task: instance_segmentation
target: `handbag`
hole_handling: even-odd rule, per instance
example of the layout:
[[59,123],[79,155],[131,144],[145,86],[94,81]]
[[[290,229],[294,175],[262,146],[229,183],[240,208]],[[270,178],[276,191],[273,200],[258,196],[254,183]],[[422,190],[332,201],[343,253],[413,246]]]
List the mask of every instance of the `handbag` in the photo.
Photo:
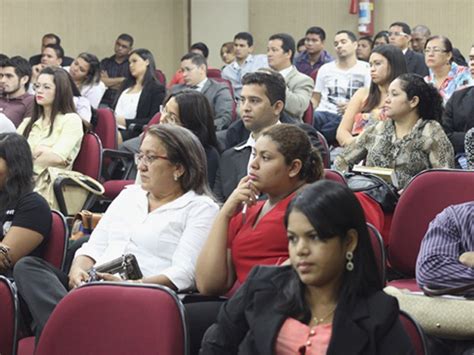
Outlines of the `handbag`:
[[35,191],[44,197],[52,209],[56,209],[63,210],[61,205],[58,201],[56,189],[60,190],[59,194],[63,196],[65,208],[69,215],[74,215],[81,211],[90,193],[99,196],[103,195],[105,190],[102,184],[96,180],[79,172],[53,167],[48,167],[39,174],[36,181]]
[[99,279],[97,273],[100,272],[100,273],[119,274],[122,279],[127,280],[137,280],[143,277],[142,273],[135,255],[131,254],[125,254],[118,258],[112,260],[99,266],[91,268],[88,273],[89,273],[89,281],[87,282],[98,281]]
[[397,298],[401,309],[410,314],[421,326],[427,334],[444,338],[461,340],[474,338],[474,300],[450,296],[436,296],[432,297],[424,295],[420,293],[413,293],[409,291],[401,290],[392,286],[388,286],[383,290],[388,294]]
[[389,213],[393,212],[398,201],[399,197],[397,190],[391,185],[377,175],[366,173],[355,173],[345,173],[344,176],[347,182],[348,187],[354,192],[363,192],[379,203],[383,211]]
[[90,235],[97,225],[102,217],[104,213],[98,213],[87,210],[82,210],[76,214],[72,223],[71,234],[70,240],[76,240],[86,235]]

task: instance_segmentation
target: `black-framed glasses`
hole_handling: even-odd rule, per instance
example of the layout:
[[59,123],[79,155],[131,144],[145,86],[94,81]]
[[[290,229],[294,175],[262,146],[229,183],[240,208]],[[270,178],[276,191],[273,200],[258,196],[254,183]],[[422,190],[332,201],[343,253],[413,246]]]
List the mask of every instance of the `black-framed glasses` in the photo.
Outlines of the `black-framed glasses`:
[[134,161],[137,166],[141,161],[145,166],[148,166],[152,163],[158,159],[169,160],[169,158],[165,156],[157,155],[148,155],[139,153],[135,153],[137,154],[134,154]]

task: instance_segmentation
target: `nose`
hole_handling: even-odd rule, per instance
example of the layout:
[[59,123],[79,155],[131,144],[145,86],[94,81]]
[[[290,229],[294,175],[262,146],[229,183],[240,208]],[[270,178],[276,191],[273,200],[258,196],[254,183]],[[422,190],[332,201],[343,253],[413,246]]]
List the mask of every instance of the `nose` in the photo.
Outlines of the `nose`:
[[248,100],[244,100],[246,101],[240,101],[240,107],[241,111],[244,111],[249,112],[250,110],[250,104],[249,106]]
[[252,157],[250,164],[250,168],[253,170],[258,170],[259,167],[258,162],[258,156],[256,155]]
[[305,238],[299,238],[296,245],[296,252],[298,256],[304,256],[308,255],[309,251],[308,245],[306,242]]

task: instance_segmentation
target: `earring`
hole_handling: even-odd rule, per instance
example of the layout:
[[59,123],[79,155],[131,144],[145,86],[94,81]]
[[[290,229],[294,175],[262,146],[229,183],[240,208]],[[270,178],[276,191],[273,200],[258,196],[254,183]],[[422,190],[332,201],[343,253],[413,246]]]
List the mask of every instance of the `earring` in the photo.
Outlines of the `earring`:
[[350,251],[349,250],[346,254],[347,263],[346,264],[346,268],[348,271],[352,271],[354,268],[354,263],[352,261],[353,257],[353,253]]
[[174,174],[174,181],[178,181],[179,176],[176,174]]

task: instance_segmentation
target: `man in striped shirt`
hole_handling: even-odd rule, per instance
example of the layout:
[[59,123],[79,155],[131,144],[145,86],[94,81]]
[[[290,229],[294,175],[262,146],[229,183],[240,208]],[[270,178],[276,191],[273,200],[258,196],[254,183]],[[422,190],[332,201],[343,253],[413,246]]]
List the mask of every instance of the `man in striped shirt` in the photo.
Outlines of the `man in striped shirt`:
[[442,288],[463,286],[474,283],[474,201],[466,203],[450,206],[437,215],[435,219],[431,222],[427,232],[422,242],[416,265],[416,275],[417,283],[421,286],[425,285],[435,288]]

